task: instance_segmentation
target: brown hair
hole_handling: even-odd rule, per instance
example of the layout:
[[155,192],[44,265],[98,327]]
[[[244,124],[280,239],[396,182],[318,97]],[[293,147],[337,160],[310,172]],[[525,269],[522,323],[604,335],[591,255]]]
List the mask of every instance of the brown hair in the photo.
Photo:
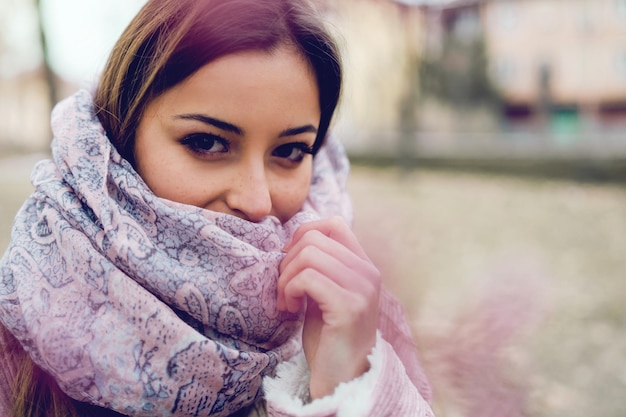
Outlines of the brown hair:
[[102,75],[95,98],[97,115],[109,138],[123,157],[134,163],[133,153],[135,133],[144,110],[152,100],[193,74],[204,65],[224,55],[249,50],[271,51],[282,45],[293,45],[302,53],[315,73],[318,85],[321,116],[314,151],[318,150],[325,137],[340,96],[342,72],[338,49],[313,7],[306,0],[150,0],[132,21],[115,46]]
[[16,338],[0,324],[0,340],[4,341],[0,346],[4,357],[10,358],[11,364],[2,364],[8,366],[16,365],[12,387],[12,401],[8,416],[4,417],[113,417],[122,415],[114,411],[74,400],[65,394],[58,385],[54,378],[48,374],[35,364]]

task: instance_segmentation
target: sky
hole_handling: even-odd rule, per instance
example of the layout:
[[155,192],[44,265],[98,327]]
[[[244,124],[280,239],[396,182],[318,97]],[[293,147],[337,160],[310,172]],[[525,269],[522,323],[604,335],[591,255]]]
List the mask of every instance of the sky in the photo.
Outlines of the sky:
[[[56,72],[68,80],[79,84],[90,83],[104,64],[113,45],[123,30],[146,0],[42,0],[44,28],[48,39],[51,65]],[[12,76],[19,72],[35,68],[42,61],[38,43],[34,0],[0,0],[0,25],[3,29],[3,55],[0,61],[0,76]]]
[[55,70],[66,77],[76,81],[83,81],[93,77],[104,64],[113,45],[126,26],[144,2],[143,0],[43,0],[44,23],[50,47],[51,59],[51,64]]

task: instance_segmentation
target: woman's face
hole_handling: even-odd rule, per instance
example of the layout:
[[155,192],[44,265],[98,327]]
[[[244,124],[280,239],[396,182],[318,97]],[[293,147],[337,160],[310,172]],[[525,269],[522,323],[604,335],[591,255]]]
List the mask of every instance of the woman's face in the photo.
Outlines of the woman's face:
[[227,55],[207,64],[183,82],[168,90],[148,105],[139,123],[134,150],[137,171],[157,196],[174,201],[237,216],[256,223],[270,214],[285,222],[300,210],[308,193],[312,172],[312,156],[310,152],[315,140],[320,118],[319,98],[315,75],[303,58],[291,49],[284,47],[273,52],[249,51]]

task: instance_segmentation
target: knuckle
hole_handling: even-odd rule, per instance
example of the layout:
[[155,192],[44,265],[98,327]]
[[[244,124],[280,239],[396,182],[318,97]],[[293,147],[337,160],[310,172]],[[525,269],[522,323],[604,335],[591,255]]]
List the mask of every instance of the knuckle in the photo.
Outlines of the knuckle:
[[378,304],[379,300],[380,292],[380,288],[375,286],[368,286],[365,292],[364,291],[364,296],[368,305]]
[[363,275],[368,282],[378,291],[382,285],[382,275],[380,271],[373,263],[367,262],[363,267],[363,263],[361,271]]
[[323,233],[316,229],[312,229],[307,231],[302,235],[301,241],[307,245],[312,245],[322,240],[324,236]]
[[314,276],[318,274],[318,272],[313,268],[311,267],[307,267],[303,269],[300,275],[304,278],[311,278]]
[[311,245],[306,245],[300,252],[298,256],[300,259],[300,261],[306,264],[310,264],[314,262],[318,258],[320,254],[320,250],[316,247]]
[[329,218],[329,223],[332,227],[337,228],[342,228],[346,226],[346,222],[344,220],[341,216],[336,215]]
[[370,306],[369,297],[365,296],[354,296],[348,304],[347,302],[347,307],[350,311],[350,315],[357,318],[363,316],[368,310],[369,312]]
[[371,262],[366,262],[367,267],[366,272],[374,281],[380,282],[382,278],[381,277],[382,275],[380,271],[376,265]]

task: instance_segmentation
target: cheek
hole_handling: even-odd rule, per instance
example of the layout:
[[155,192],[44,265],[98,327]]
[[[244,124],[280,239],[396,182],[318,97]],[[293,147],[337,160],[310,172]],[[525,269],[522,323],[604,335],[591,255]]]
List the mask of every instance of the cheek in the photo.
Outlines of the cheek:
[[171,165],[162,164],[156,165],[145,164],[142,166],[138,164],[139,173],[153,193],[159,197],[178,202],[187,203],[189,193],[186,189],[186,183],[181,183],[179,175],[176,171],[171,169]]
[[207,180],[207,178],[214,179],[218,174],[207,176],[205,172],[189,169],[188,166],[175,166],[171,164],[165,168],[160,168],[158,172],[143,178],[154,194],[165,199],[180,203],[220,211],[211,205],[223,189],[224,182]]
[[194,170],[189,168],[191,164],[185,163],[185,159],[177,158],[175,152],[171,151],[169,152],[145,152],[136,161],[136,167],[139,174],[147,185],[156,196],[180,203],[198,206],[204,202],[199,199],[204,195],[200,192],[200,188],[210,188],[212,184],[207,184],[207,181],[201,181],[198,173]]
[[281,181],[274,199],[274,206],[275,210],[283,222],[284,222],[300,211],[308,195],[311,178],[311,174],[310,169],[290,181]]

